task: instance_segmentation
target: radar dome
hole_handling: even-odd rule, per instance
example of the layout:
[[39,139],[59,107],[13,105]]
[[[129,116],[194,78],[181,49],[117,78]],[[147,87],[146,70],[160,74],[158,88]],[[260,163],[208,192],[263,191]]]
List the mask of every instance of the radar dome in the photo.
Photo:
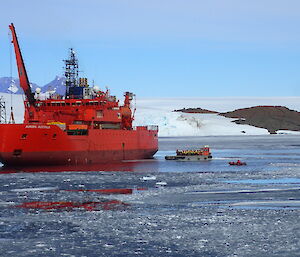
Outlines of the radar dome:
[[97,92],[101,89],[97,86],[94,86],[93,88],[94,92]]

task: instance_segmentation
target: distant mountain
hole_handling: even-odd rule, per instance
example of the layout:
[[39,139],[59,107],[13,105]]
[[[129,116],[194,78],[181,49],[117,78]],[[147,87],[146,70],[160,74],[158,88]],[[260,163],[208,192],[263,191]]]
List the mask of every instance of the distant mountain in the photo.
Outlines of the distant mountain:
[[[5,93],[22,94],[23,92],[24,91],[20,88],[19,79],[15,78],[5,77],[1,77],[0,80],[0,92]],[[30,83],[33,92],[38,87],[39,87],[38,85],[34,83]]]
[[[65,84],[65,79],[64,77],[56,76],[52,81],[43,86],[40,86],[34,83],[30,83],[33,92],[35,91],[37,87],[41,88],[41,89],[43,93],[47,91],[53,91],[58,94],[63,95],[65,94],[65,87],[64,82]],[[15,78],[5,77],[1,77],[0,80],[0,93],[8,93],[19,94],[23,94],[23,90],[20,86],[19,79]]]
[[65,85],[65,77],[57,76],[52,81],[42,87],[41,86],[42,92],[52,91],[56,91],[54,92],[60,95],[65,95],[65,90],[66,92]]

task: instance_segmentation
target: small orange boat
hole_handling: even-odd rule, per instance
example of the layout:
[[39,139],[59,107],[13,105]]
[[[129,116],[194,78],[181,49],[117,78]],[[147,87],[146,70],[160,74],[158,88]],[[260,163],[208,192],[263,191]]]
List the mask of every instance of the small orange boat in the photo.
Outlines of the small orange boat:
[[235,161],[237,162],[229,162],[229,165],[233,165],[232,166],[234,165],[239,166],[247,165],[246,162],[242,162],[239,160]]

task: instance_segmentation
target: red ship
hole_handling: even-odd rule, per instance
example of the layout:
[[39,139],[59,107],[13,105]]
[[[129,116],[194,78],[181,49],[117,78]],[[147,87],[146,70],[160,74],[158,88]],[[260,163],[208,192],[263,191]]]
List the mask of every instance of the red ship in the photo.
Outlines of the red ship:
[[24,103],[25,107],[24,120],[23,124],[0,124],[0,161],[8,165],[65,164],[80,164],[103,163],[115,161],[152,158],[158,149],[158,126],[141,126],[133,127],[132,123],[134,119],[130,104],[134,96],[130,91],[125,93],[124,105],[120,105],[116,97],[110,95],[108,90],[102,92],[97,86],[89,87],[87,78],[78,78],[78,61],[72,48],[69,59],[65,60],[66,91],[65,96],[53,95],[43,100],[38,89],[34,94],[31,90],[15,30],[12,23],[10,27],[15,52],[20,84],[26,96]]

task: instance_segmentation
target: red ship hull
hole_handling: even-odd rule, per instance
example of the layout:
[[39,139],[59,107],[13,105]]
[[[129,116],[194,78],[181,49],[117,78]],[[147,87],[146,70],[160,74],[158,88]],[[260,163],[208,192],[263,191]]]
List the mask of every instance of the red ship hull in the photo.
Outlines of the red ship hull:
[[152,158],[158,149],[158,144],[157,129],[147,129],[147,127],[138,127],[132,130],[96,129],[89,129],[87,135],[68,135],[66,131],[55,125],[35,124],[0,124],[0,160],[3,164],[17,166],[22,165],[69,164],[76,165],[82,164],[105,163],[116,161]]

